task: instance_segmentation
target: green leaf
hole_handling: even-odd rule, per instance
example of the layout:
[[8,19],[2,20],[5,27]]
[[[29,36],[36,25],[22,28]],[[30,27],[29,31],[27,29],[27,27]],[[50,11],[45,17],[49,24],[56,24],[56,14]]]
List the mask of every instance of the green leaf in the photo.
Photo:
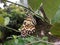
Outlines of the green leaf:
[[57,11],[56,10],[56,15],[53,17],[51,23],[52,21],[53,27],[51,28],[51,32],[52,34],[60,37],[60,5]]
[[29,41],[24,40],[23,38],[19,37],[20,38],[10,40],[5,42],[4,45],[24,45]]
[[32,9],[36,11],[40,6],[42,0],[28,0],[29,7],[30,5]]
[[31,36],[31,37],[24,38],[31,43],[36,41],[35,37]]
[[43,7],[45,11],[45,12],[49,19],[52,19],[55,15],[58,8],[60,4],[60,0],[43,0]]
[[45,36],[41,38],[43,39],[41,40],[48,41],[48,37]]
[[1,15],[0,18],[0,25],[4,25],[4,19]]
[[2,3],[6,2],[8,0],[1,0]]
[[19,45],[25,45],[25,43],[23,39],[24,38],[20,38],[18,39],[19,41]]
[[28,1],[29,5],[31,6],[33,10],[37,10],[39,8],[41,3],[43,3],[43,7],[45,12],[47,16],[50,20],[55,16],[56,12],[57,11],[60,4],[60,0],[31,0],[33,1],[29,0]]
[[13,35],[13,38],[16,39],[18,37],[15,35]]
[[4,35],[2,31],[0,29],[0,39],[3,39]]
[[52,28],[50,30],[53,35],[58,36],[60,37],[60,23],[57,23],[53,24]]
[[6,42],[5,41],[4,45],[13,45],[13,40],[10,40]]
[[5,19],[3,20],[5,20],[4,24],[5,26],[9,24],[10,18],[9,17],[5,17]]
[[55,22],[60,23],[60,6],[57,11],[55,16],[53,17],[51,22],[53,23],[51,24],[57,23]]

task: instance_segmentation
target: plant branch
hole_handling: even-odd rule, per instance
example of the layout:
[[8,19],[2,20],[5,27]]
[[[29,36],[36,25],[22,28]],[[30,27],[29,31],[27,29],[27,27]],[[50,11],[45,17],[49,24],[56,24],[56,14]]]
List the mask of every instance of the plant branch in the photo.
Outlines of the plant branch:
[[30,11],[34,13],[35,12],[31,10],[31,9],[19,4],[9,1],[6,2],[12,3],[19,6],[24,7],[24,8],[29,10]]
[[16,32],[21,32],[19,31],[18,31],[15,29],[5,26],[0,24],[1,27],[4,27],[8,29],[12,30]]
[[43,42],[49,44],[53,44],[51,45],[55,44],[47,41],[42,40],[38,40],[40,41],[36,41],[31,43],[29,43],[25,45],[30,45],[36,43]]

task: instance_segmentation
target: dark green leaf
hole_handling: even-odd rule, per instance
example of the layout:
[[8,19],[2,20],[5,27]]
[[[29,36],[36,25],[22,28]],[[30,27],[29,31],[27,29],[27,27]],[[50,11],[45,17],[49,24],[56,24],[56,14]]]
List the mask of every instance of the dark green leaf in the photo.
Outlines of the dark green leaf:
[[58,11],[56,11],[56,15],[53,17],[51,22],[53,23],[51,24],[57,23],[55,22],[60,23],[60,8],[59,6]]
[[58,8],[60,4],[60,0],[43,0],[43,5],[45,12],[49,19],[52,19],[55,15]]
[[35,9],[35,11],[39,8],[42,1],[43,0],[28,0],[29,6],[31,6],[34,11]]
[[3,39],[4,35],[2,31],[0,29],[0,39]]
[[0,18],[0,25],[4,25],[4,19],[1,15]]
[[50,30],[53,35],[58,36],[60,37],[60,23],[57,23],[53,24],[52,28]]

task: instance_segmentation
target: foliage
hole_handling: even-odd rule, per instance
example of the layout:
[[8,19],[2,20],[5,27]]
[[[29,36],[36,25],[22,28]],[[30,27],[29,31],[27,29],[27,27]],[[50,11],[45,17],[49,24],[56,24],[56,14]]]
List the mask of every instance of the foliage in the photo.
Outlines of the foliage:
[[[33,10],[37,10],[38,7],[38,3],[39,3],[39,7],[41,3],[43,3],[43,8],[44,8],[45,13],[46,13],[47,17],[49,18],[50,22],[52,24],[52,29],[50,29],[53,35],[55,35],[56,32],[56,35],[59,35],[60,31],[57,31],[58,28],[60,30],[59,28],[60,26],[59,26],[60,24],[59,23],[60,23],[60,0],[42,0],[42,1],[41,0],[39,1],[39,0],[37,1],[38,3],[35,2],[35,0],[31,1],[29,0],[29,4],[32,7]],[[34,5],[36,5],[37,8],[36,9]],[[40,3],[40,1],[42,2]],[[54,28],[57,28],[57,29]],[[34,3],[34,4],[33,3]],[[56,31],[57,31],[57,32]],[[59,33],[58,33],[59,32]]]
[[[43,7],[45,11],[46,14],[50,20],[55,16],[56,12],[57,11],[60,4],[60,0],[31,0],[33,1],[29,0],[28,0],[29,4],[33,10],[35,10],[39,9],[41,3],[43,3]],[[52,13],[52,11],[53,11],[53,12]]]
[[29,5],[29,7],[30,5],[35,12],[38,8],[39,10],[40,5],[42,1],[43,0],[34,0],[30,1],[32,0],[28,0]]
[[1,15],[0,17],[0,24],[3,25],[4,25],[4,19]]
[[51,33],[56,36],[59,37],[60,37],[60,23],[57,23],[53,24],[53,25],[51,29]]
[[[23,22],[25,16],[26,18],[25,12],[23,7],[16,6],[15,4],[10,4],[9,8],[8,6],[7,9],[4,9],[7,13],[8,14],[5,19],[8,17],[9,18],[8,21],[8,23],[10,19],[11,23],[16,22],[14,23],[20,23],[17,25],[21,25],[22,21]],[[18,21],[19,22],[17,22],[17,21]]]
[[0,39],[3,39],[4,36],[2,35],[4,35],[1,31],[0,29]]
[[57,10],[55,15],[52,19],[51,23],[53,24],[57,22],[58,23],[60,23],[60,8],[59,6],[58,10]]
[[[4,36],[3,33],[8,33],[9,31],[10,30],[10,32],[12,32],[11,29],[9,29],[4,28],[4,25],[5,26],[17,29],[18,31],[18,27],[19,29],[22,24],[24,20],[24,17],[26,17],[25,12],[23,7],[20,7],[13,4],[11,4],[11,5],[3,9],[0,9],[0,27],[2,27],[3,27],[3,28],[4,29],[0,28],[0,30],[2,34],[0,34],[1,37],[1,35]],[[8,30],[8,31],[7,32],[7,30]],[[0,39],[1,39],[1,38],[0,37]]]
[[3,3],[7,1],[8,0],[1,0],[1,3]]
[[51,1],[46,0],[44,1],[43,2],[43,6],[46,14],[50,20],[55,16],[56,12],[57,11],[60,4],[60,0],[49,0]]
[[[35,37],[31,36],[29,37],[24,38],[18,37],[16,40],[16,38],[12,40],[5,42],[4,45],[52,45],[53,44],[43,42],[43,40],[46,41],[49,39],[45,37],[43,37],[41,43],[40,40],[42,39]],[[9,43],[10,43],[11,44],[9,44]]]
[[[4,38],[4,34],[8,40],[10,37],[13,39],[4,42],[4,45],[52,45],[52,43],[48,42],[48,37],[43,36],[41,39],[39,36],[36,37],[36,36],[33,36],[31,35],[31,36],[28,36],[24,38],[20,37],[20,32],[18,32],[18,29],[20,28],[23,22],[27,15],[26,15],[27,11],[26,12],[27,8],[26,9],[23,7],[22,6],[19,6],[14,4],[10,4],[10,5],[3,9],[0,9],[0,39],[3,39]],[[52,20],[46,24],[47,25],[48,23],[51,23],[52,26],[51,26],[51,28],[48,27],[49,28],[48,30],[50,30],[50,32],[52,33],[53,36],[60,37],[60,7],[59,6],[60,5],[60,1],[59,0],[32,0],[33,1],[29,0],[28,2],[29,2],[29,5],[32,7],[33,10],[36,11],[36,10],[39,10],[40,4],[43,3],[43,8],[44,8],[44,10],[48,18],[49,18],[49,20]],[[37,14],[34,13],[33,16],[39,17],[39,19],[43,20],[43,22],[45,21],[43,17],[41,18],[41,15],[38,13]],[[18,33],[17,35],[19,35],[19,37],[18,36],[15,36],[15,34],[14,33]],[[43,29],[45,25],[43,25]],[[9,37],[7,37],[6,35],[8,35]],[[5,2],[4,0],[3,2]],[[13,32],[12,30],[14,30]],[[15,30],[16,32],[14,32]],[[11,35],[9,35],[10,33]],[[58,7],[59,7],[59,10]],[[28,10],[31,11],[31,10]],[[41,23],[41,22],[38,22]],[[55,5],[53,6],[53,5]],[[52,11],[52,10],[54,10]],[[5,35],[5,34],[7,34]],[[57,11],[58,10],[58,11]],[[40,21],[40,20],[39,20]],[[45,23],[44,23],[45,24]],[[40,25],[41,26],[41,25]],[[40,27],[39,27],[40,28]],[[8,28],[8,29],[7,29]],[[13,33],[14,32],[14,33]],[[13,35],[13,36],[12,36]]]

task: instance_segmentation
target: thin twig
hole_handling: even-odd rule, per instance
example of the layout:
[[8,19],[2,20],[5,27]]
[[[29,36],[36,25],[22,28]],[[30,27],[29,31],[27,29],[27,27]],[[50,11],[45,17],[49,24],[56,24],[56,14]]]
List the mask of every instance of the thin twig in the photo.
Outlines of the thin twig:
[[[43,43],[52,44],[53,45],[54,43],[42,40],[41,38],[39,41],[37,41],[30,43],[29,43],[25,45],[30,45],[34,43],[45,42]],[[27,36],[33,36],[31,35],[27,34],[29,35]],[[37,37],[33,37],[36,38],[37,40]]]
[[[14,37],[8,37],[5,39],[12,39]],[[15,36],[18,38],[22,37],[19,35],[20,36]]]
[[51,45],[55,44],[47,41],[41,40],[33,42],[32,42],[25,45],[30,45],[36,43],[43,42],[49,44],[53,44]]
[[29,8],[19,4],[9,1],[6,2],[8,2],[19,6],[23,7],[28,10],[32,12],[33,14],[39,18],[39,16],[37,16],[38,14],[34,12],[32,8],[29,6]]
[[5,26],[0,24],[1,27],[4,27],[8,29],[12,30],[16,32],[21,32],[19,31],[18,31],[15,29]]
[[9,1],[6,2],[12,3],[19,6],[24,7],[24,8],[29,10],[30,11],[34,13],[35,12],[31,10],[31,9],[19,4]]

